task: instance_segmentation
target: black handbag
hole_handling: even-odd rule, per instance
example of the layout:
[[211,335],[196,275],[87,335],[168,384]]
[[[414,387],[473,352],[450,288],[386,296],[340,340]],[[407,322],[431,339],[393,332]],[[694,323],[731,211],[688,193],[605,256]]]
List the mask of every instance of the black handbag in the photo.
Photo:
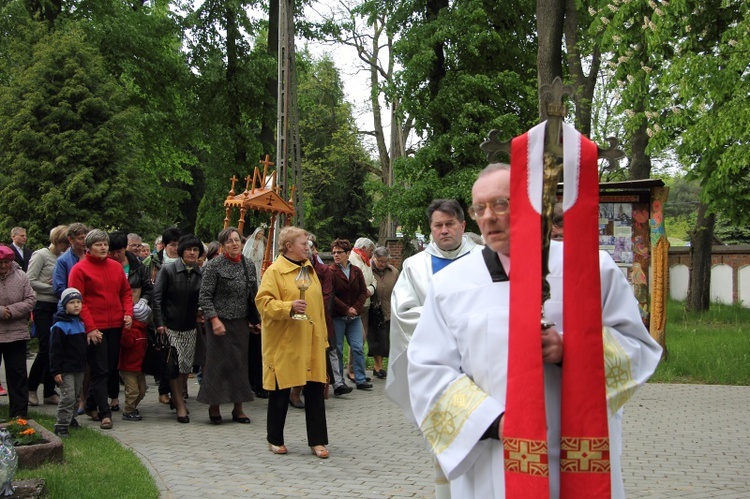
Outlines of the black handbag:
[[147,347],[142,364],[142,372],[146,374],[158,377],[163,377],[166,373],[167,361],[170,351],[170,347],[169,340],[166,334],[160,334],[150,329],[147,338]]
[[174,379],[178,377],[180,373],[179,368],[179,362],[178,353],[176,347],[170,345],[168,352],[166,363],[166,369],[165,373],[168,379]]

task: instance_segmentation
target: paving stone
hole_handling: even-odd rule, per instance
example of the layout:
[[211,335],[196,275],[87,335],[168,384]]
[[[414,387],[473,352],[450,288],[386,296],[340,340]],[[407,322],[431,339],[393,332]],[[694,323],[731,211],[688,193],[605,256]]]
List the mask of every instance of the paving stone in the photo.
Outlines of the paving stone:
[[[385,398],[383,381],[375,380],[372,392],[356,391],[345,397],[329,399],[326,404],[331,457],[324,461],[310,454],[307,444],[303,411],[289,409],[284,439],[291,452],[283,457],[268,452],[266,438],[266,400],[258,399],[244,406],[253,423],[244,426],[230,421],[231,405],[221,407],[226,422],[217,426],[208,422],[207,407],[193,400],[199,389],[190,379],[190,424],[178,424],[173,411],[158,402],[158,391],[152,385],[139,408],[144,419],[140,422],[124,422],[115,416],[113,430],[103,432],[134,451],[154,476],[162,498],[247,497],[433,497],[433,462],[418,431],[405,421],[399,409]],[[627,497],[657,499],[750,498],[750,391],[750,387],[648,384],[625,407],[623,422],[623,473]],[[81,415],[78,421],[98,431],[98,424]],[[54,415],[54,406],[37,406],[34,410]],[[0,380],[5,384],[4,373],[0,371]],[[0,404],[7,404],[7,397],[2,397]]]

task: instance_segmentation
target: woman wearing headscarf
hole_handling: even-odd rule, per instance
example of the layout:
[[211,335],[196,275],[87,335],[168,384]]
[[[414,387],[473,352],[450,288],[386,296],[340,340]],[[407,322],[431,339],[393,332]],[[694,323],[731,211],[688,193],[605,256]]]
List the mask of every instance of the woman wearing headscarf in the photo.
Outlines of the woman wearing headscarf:
[[37,301],[33,311],[34,325],[39,344],[38,352],[29,372],[28,380],[29,386],[28,400],[30,405],[35,406],[39,404],[37,391],[40,384],[43,384],[43,403],[55,405],[60,401],[55,389],[55,382],[50,374],[49,363],[49,350],[50,330],[54,322],[53,317],[57,309],[58,300],[54,292],[52,282],[53,271],[58,257],[69,248],[69,242],[67,237],[68,225],[60,225],[50,230],[50,245],[34,252],[29,263],[27,273],[31,286],[36,294]]
[[223,254],[207,262],[203,274],[199,297],[199,303],[204,314],[207,331],[206,338],[206,361],[203,371],[203,378],[197,400],[202,403],[209,404],[209,420],[215,424],[221,424],[220,404],[232,403],[234,407],[232,413],[233,421],[246,424],[251,422],[243,410],[243,403],[254,399],[248,376],[248,356],[250,328],[259,329],[260,318],[254,300],[258,288],[255,267],[243,257],[240,233],[233,226],[219,232],[218,240],[222,247]]
[[[263,378],[263,388],[269,391],[267,423],[267,436],[269,448],[274,454],[286,454],[288,450],[284,443],[284,429],[291,388],[304,385],[307,438],[312,453],[323,459],[330,456],[327,449],[328,439],[324,400],[324,391],[326,387],[326,367],[327,329],[321,284],[308,258],[308,242],[306,230],[295,227],[285,227],[279,234],[279,251],[281,255],[266,271],[256,298],[256,303],[262,318]],[[300,299],[300,291],[295,282],[302,268],[306,268],[310,283],[304,299]],[[293,314],[306,314],[308,319],[296,320]]]
[[179,257],[177,261],[165,264],[157,276],[153,299],[154,323],[159,334],[168,334],[171,345],[177,349],[178,356],[179,374],[177,378],[169,380],[172,394],[172,402],[176,410],[178,423],[190,423],[183,394],[183,390],[192,367],[196,347],[197,331],[198,303],[203,271],[198,264],[198,259],[203,255],[204,246],[197,236],[191,234],[180,237],[177,253]]
[[0,245],[0,354],[5,365],[9,403],[9,418],[26,417],[28,402],[28,383],[26,361],[26,348],[29,337],[28,323],[31,312],[36,302],[36,297],[27,276],[15,260],[14,251],[8,246]]
[[262,271],[262,267],[266,244],[266,240],[264,236],[264,230],[262,226],[258,226],[247,240],[243,249],[243,256],[254,263],[256,270],[256,275],[260,278]]
[[119,374],[118,367],[122,329],[132,327],[133,305],[131,289],[121,264],[109,257],[109,236],[104,230],[95,229],[87,233],[85,240],[87,254],[72,268],[67,286],[77,288],[83,297],[83,307],[80,315],[87,334],[87,359],[90,371],[90,388],[86,403],[86,412],[92,419],[101,421],[100,428],[105,429],[112,429],[111,409],[108,399],[108,380]]

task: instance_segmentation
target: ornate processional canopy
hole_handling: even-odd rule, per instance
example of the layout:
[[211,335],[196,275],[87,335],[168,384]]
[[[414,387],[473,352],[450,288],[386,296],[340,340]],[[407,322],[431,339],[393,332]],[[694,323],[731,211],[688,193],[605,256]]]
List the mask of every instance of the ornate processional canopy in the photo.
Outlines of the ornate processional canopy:
[[238,207],[240,211],[240,217],[238,225],[238,231],[243,232],[246,212],[250,210],[265,212],[274,217],[283,214],[291,218],[295,213],[295,208],[293,202],[295,187],[291,188],[291,199],[288,201],[283,198],[277,183],[277,170],[269,172],[269,167],[274,165],[266,154],[265,159],[260,162],[263,166],[262,174],[258,167],[254,168],[253,175],[245,176],[246,186],[244,191],[239,194],[235,194],[235,184],[239,180],[235,175],[230,179],[232,185],[224,204],[226,211],[224,222],[225,229],[229,224],[231,211]]
[[[224,222],[224,229],[229,226],[232,210],[239,207],[240,214],[237,228],[241,235],[244,229],[245,217],[248,210],[263,212],[269,214],[270,218],[268,241],[273,241],[276,227],[276,220],[279,215],[284,215],[288,226],[295,214],[294,200],[296,188],[292,186],[289,193],[290,197],[288,201],[284,199],[282,190],[277,181],[278,170],[274,170],[269,173],[269,167],[274,165],[267,154],[264,160],[260,162],[263,166],[262,174],[259,168],[255,166],[252,177],[248,174],[245,178],[246,183],[245,190],[239,194],[235,194],[235,185],[239,179],[235,176],[229,179],[232,185],[224,204],[226,211]],[[262,271],[266,269],[273,260],[273,244],[267,244],[263,260]]]

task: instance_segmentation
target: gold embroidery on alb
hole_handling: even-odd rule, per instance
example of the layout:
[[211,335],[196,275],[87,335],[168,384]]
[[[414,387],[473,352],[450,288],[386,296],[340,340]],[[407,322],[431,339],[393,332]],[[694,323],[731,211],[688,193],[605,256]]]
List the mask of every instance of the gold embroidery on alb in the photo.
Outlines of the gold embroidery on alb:
[[632,376],[632,372],[630,359],[625,351],[617,341],[607,327],[603,327],[603,341],[606,381],[607,387],[607,398],[609,409],[611,415],[615,414],[632,396],[635,392],[638,386]]
[[452,383],[431,410],[421,425],[421,429],[425,437],[431,446],[435,454],[439,454],[450,446],[460,432],[463,425],[475,409],[488,397],[469,377],[464,375]]

